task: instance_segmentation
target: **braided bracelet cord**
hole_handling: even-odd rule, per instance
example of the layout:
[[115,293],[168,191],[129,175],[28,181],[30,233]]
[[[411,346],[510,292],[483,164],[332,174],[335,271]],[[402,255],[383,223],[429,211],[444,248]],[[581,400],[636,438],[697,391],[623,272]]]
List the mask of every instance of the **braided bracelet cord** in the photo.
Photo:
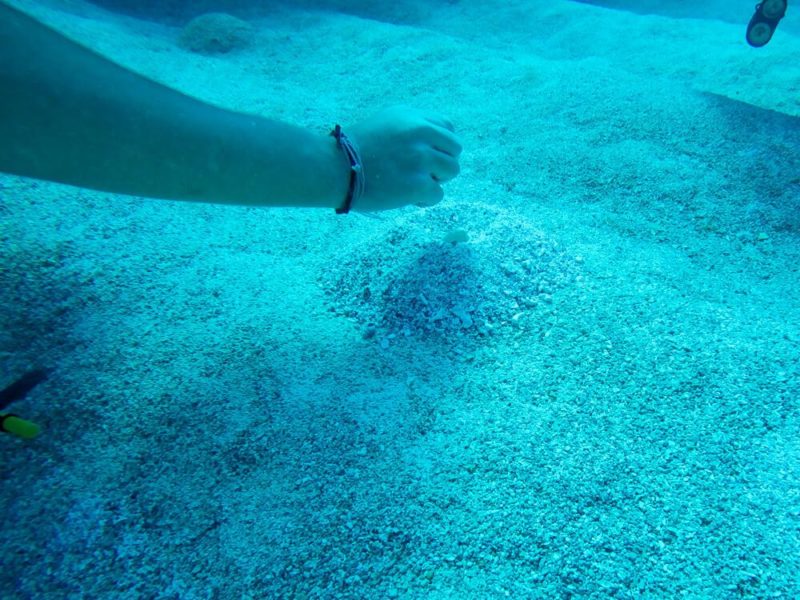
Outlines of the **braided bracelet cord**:
[[352,205],[363,195],[365,186],[363,168],[360,156],[358,149],[355,145],[343,132],[340,125],[336,124],[334,130],[329,134],[336,139],[338,147],[342,149],[346,156],[350,165],[350,174],[347,193],[345,200],[341,207],[335,209],[336,214],[347,214],[350,210]]

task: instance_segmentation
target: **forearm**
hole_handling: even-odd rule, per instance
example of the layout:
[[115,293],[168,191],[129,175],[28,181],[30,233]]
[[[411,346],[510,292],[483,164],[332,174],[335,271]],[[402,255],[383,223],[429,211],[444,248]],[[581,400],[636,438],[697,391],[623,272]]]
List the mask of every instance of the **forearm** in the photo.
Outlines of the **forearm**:
[[347,190],[348,164],[333,139],[281,123],[216,108],[179,93],[122,68],[0,2],[0,171],[120,193],[164,198],[245,204],[337,207],[343,200]]

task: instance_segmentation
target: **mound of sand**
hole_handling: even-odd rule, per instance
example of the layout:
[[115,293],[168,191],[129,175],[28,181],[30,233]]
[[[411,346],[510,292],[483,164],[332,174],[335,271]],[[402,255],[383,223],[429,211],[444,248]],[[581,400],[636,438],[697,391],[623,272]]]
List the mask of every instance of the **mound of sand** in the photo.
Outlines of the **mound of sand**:
[[579,268],[576,259],[568,254],[553,240],[517,213],[482,204],[447,204],[411,214],[381,235],[353,247],[345,257],[337,256],[323,276],[322,283],[330,298],[333,310],[356,320],[365,327],[365,337],[377,336],[383,346],[404,338],[421,339],[478,338],[512,325],[526,312],[533,311],[542,303],[549,303],[555,291],[575,280]]

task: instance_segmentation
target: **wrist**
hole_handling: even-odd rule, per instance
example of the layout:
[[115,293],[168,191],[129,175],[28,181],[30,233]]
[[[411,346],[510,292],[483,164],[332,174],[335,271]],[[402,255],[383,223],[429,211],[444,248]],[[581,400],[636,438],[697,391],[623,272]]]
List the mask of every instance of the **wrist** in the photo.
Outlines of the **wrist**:
[[347,159],[348,168],[348,186],[344,201],[336,210],[336,214],[347,214],[355,203],[363,196],[365,184],[362,160],[357,144],[343,132],[341,126],[337,124],[330,134],[336,141],[337,147]]
[[337,140],[329,134],[324,137],[324,144],[327,164],[330,165],[330,172],[329,179],[332,183],[328,189],[330,190],[330,198],[326,205],[330,208],[338,210],[344,205],[347,199],[350,182],[351,167],[350,162],[347,156],[342,150]]

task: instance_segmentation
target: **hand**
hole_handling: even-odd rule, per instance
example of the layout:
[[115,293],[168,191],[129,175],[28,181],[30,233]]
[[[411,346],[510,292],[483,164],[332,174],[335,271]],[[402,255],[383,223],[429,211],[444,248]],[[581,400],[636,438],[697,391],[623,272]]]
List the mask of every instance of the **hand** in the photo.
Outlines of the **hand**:
[[345,130],[348,136],[358,147],[363,165],[365,180],[364,194],[353,206],[353,211],[374,211],[391,209],[410,204],[421,206],[431,206],[442,200],[443,194],[441,184],[455,177],[459,172],[458,158],[462,149],[450,122],[439,116],[404,107],[395,107],[384,110],[366,121]]

